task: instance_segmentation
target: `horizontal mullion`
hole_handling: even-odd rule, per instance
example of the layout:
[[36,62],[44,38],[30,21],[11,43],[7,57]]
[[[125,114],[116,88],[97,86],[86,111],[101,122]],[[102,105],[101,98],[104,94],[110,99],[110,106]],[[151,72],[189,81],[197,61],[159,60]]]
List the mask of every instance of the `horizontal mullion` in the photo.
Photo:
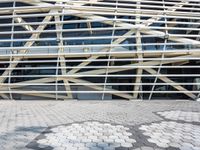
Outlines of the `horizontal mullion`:
[[[89,40],[106,39],[115,39],[124,37],[125,38],[136,38],[139,36],[134,35],[126,36],[120,35],[122,36],[93,36],[77,37],[73,37],[65,38],[65,37],[58,39],[61,40],[67,41],[78,40]],[[32,39],[28,38],[20,39],[0,39],[0,43],[7,42],[21,42],[38,41],[55,41],[59,42],[57,38],[56,37],[54,38],[46,38]],[[192,35],[176,34],[170,34],[170,37],[186,38],[191,37],[189,38],[194,37],[200,37],[200,35]],[[149,38],[149,37],[153,38],[157,37],[164,38],[164,36],[162,35],[142,35],[139,37],[143,38]]]
[[[137,30],[139,28],[141,30],[150,30],[148,29],[157,30],[166,30],[170,31],[173,30],[190,31],[200,31],[200,28],[192,28],[186,27],[188,28],[174,27],[158,27],[148,26],[148,27],[143,25],[139,26],[134,25],[130,24],[133,26],[129,27],[117,27],[101,28],[83,28],[71,29],[55,30],[56,29],[49,30],[51,29],[47,30],[42,30],[26,31],[23,30],[19,31],[8,31],[0,32],[0,35],[15,34],[26,34],[43,33],[52,33],[63,32],[61,33],[74,32],[72,31],[76,32],[91,31],[99,31],[116,30],[133,30],[133,29]],[[175,34],[168,34],[171,35],[177,35]]]
[[[113,38],[112,39],[124,37],[127,38],[131,38],[136,37],[134,38],[138,37],[134,35],[127,36],[123,36],[124,35],[120,36],[90,36],[80,37],[82,36],[78,37],[71,37],[67,38],[63,37],[58,40],[82,40],[95,39],[93,40],[100,39],[109,39]],[[59,39],[55,38],[48,38],[32,39],[29,38],[25,39],[11,39],[1,40],[0,38],[0,42],[13,42],[24,41],[22,42],[29,41],[56,41]],[[142,35],[141,38],[152,37],[165,37],[161,35],[159,36],[155,35],[157,36],[151,35]],[[194,35],[194,37],[200,37],[200,35]]]
[[[158,15],[144,14],[138,14],[134,13],[136,14],[124,13],[109,13],[105,12],[89,11],[77,11],[85,15],[93,14],[94,16],[96,15],[100,15],[98,16],[102,15],[105,16],[103,15],[107,16],[107,15],[111,16],[109,15],[118,16],[116,17],[121,16],[129,16],[138,17],[136,16],[145,17],[150,17],[154,18],[152,17],[167,18],[182,19],[194,19],[199,20],[200,18],[200,17],[184,16],[182,16],[178,15],[180,16],[174,15],[162,15],[156,14]],[[75,16],[75,13],[74,14]]]
[[[154,9],[142,9],[143,5],[132,5],[136,7],[136,8],[123,8],[117,7],[117,5],[114,6],[116,7],[99,6],[77,6],[75,5],[69,8],[73,10],[78,10],[83,11],[81,10],[94,11],[100,11],[105,10],[102,12],[114,12],[112,13],[118,12],[125,13],[127,12],[132,13],[136,13],[136,12],[141,14],[144,13],[149,13],[160,14],[164,13],[169,14],[167,13],[179,14],[183,15],[184,14],[190,14],[194,16],[195,15],[199,15],[199,13],[192,12],[192,10],[196,10],[200,11],[196,8],[197,9],[189,8],[186,10],[191,10],[191,12],[187,12],[183,10],[185,9],[181,9],[181,7],[171,6],[159,6],[156,8],[161,8],[165,9],[164,11],[162,10],[157,9],[157,11],[154,6]],[[171,10],[175,10],[178,9],[181,11],[173,11]],[[67,5],[62,5],[62,4],[60,5],[64,7]],[[141,8],[137,10],[137,6]],[[130,4],[129,7],[131,6]]]
[[[28,6],[18,7],[8,7],[0,8],[0,12],[2,11],[6,11],[10,10],[12,12],[14,10],[16,12],[23,10],[23,13],[26,10],[41,9],[45,8],[46,9],[57,9],[62,10],[63,6],[66,10],[68,8],[73,10],[74,9],[79,9],[77,10],[83,9],[102,10],[102,8],[107,11],[115,11],[117,5],[118,6],[120,5],[116,4],[112,5],[115,6],[114,8],[105,6],[104,7],[102,6],[72,6],[59,4],[59,5],[56,4],[51,6],[50,5],[46,6],[36,6],[32,7]],[[194,11],[198,11],[198,8],[190,8],[184,7],[168,6],[164,6],[146,5],[141,4],[135,5],[134,4],[132,10],[131,8],[130,10],[130,5],[127,4],[128,7],[129,5],[129,8],[127,8],[117,7],[119,12],[120,11],[139,12],[156,13],[163,13],[163,10],[155,10],[157,8],[161,8],[165,9],[165,12],[169,12],[170,13],[172,12],[171,9],[177,9],[182,10],[174,13],[186,13],[185,10],[188,11],[186,10]],[[138,9],[136,8],[137,6],[140,7],[145,7],[146,9]],[[154,10],[152,10],[151,8],[154,8]],[[186,5],[187,4],[183,5],[186,6]],[[151,9],[149,9],[146,8],[150,8]],[[194,12],[189,12],[192,13]],[[112,4],[111,2],[110,4]]]
[[8,64],[17,63],[23,63],[21,64],[26,63],[32,63],[30,64],[34,63],[32,64],[37,63],[50,63],[65,62],[105,62],[116,61],[114,62],[133,61],[134,59],[135,58],[127,59],[114,59],[110,58],[112,59],[83,59],[67,60],[58,60],[60,61],[56,60],[41,60],[35,61],[27,60],[29,61],[24,60],[20,61],[9,61],[11,60],[7,61],[0,61],[0,64],[10,63]]
[[[68,59],[64,60],[35,60],[33,61],[29,60],[25,61],[27,60],[15,61],[0,61],[0,64],[5,64],[10,63],[8,64],[18,63],[22,63],[20,64],[27,63],[32,63],[30,64],[39,63],[58,63],[63,62],[67,63],[72,62],[123,62],[139,60],[140,61],[144,59],[142,58],[124,58],[122,59],[118,58],[102,59],[87,59],[83,58],[85,59],[81,59],[67,60]],[[170,59],[175,60],[199,60],[200,58],[198,57],[184,57],[178,58],[180,57],[174,57],[173,59],[173,57]],[[149,58],[147,59],[154,60],[165,60],[168,58]],[[179,67],[199,67],[197,66],[176,66]],[[165,67],[174,67],[172,66],[162,66]],[[150,66],[152,67],[157,67],[155,66]],[[149,66],[151,65],[147,65]]]
[[[171,69],[182,68],[186,69],[184,68],[200,68],[200,66],[147,66],[133,65],[135,64],[131,65],[132,64],[125,66],[91,66],[75,67],[23,67],[11,68],[7,68],[6,70],[24,70],[31,69],[35,70],[46,69],[44,70],[53,69],[75,69],[79,68],[84,69],[113,69],[128,68],[132,69],[139,68],[159,68],[164,69],[169,68]],[[5,70],[5,69],[6,68],[0,68],[0,70]],[[162,62],[161,63],[162,65]]]
[[[94,6],[90,7],[86,6],[75,6],[71,7],[72,10],[85,11],[85,10],[90,11],[96,11],[106,13],[110,13],[114,14],[125,13],[135,14],[136,13],[142,15],[144,15],[146,13],[148,14],[153,13],[153,15],[160,15],[160,14],[164,16],[164,12],[166,15],[173,14],[175,16],[180,16],[184,15],[191,16],[189,15],[194,16],[199,16],[199,13],[192,12],[192,10],[193,9],[188,9],[191,10],[191,12],[178,11],[164,10],[166,11],[160,10],[155,10],[154,8],[154,10],[139,8],[141,9],[136,9],[124,8],[116,7],[114,8],[102,6],[100,7]],[[179,9],[180,11],[180,7],[167,7],[170,9]],[[162,8],[161,6],[160,8]]]
[[[116,0],[114,1],[115,3],[111,3],[111,2],[104,2],[104,1],[70,1],[68,2],[69,4],[75,4],[76,5],[77,4],[85,5],[85,4],[100,4],[100,5],[110,5],[110,6],[118,6],[119,7],[119,6],[129,6],[130,7],[131,5],[133,5],[133,7],[139,6],[139,7],[148,7],[149,6],[150,7],[150,5],[147,5],[147,4],[145,5],[145,3],[149,3],[149,1],[146,1],[144,0],[140,2],[140,4],[132,4],[132,3],[127,4],[127,3],[121,3],[125,1],[118,1],[118,3],[116,2]],[[161,2],[157,1],[156,3],[155,1],[150,1],[153,6],[152,7],[154,7],[154,6],[157,7],[157,8],[164,7],[164,8],[171,8],[171,7],[179,8],[174,6],[166,6],[168,4],[169,5],[170,4],[170,5],[177,5],[177,2],[167,2],[165,1],[163,2],[162,0]],[[200,4],[197,4],[195,3],[195,4],[189,3],[189,2],[192,2],[192,1],[189,1],[188,3],[178,2],[179,5],[183,4],[184,6],[200,6]],[[50,2],[56,2],[56,0],[45,0]],[[127,2],[136,2],[137,3],[138,2],[138,0],[135,1],[131,0],[131,1],[127,1]],[[160,4],[164,6],[157,6],[152,4]],[[66,2],[66,0],[59,0],[60,2]],[[197,0],[196,1],[193,1],[193,2],[199,2]],[[187,8],[186,9],[187,9]]]
[[22,91],[18,90],[2,91],[0,91],[0,93],[4,93],[2,94],[9,93],[17,94],[28,93],[36,93],[34,94],[43,93],[47,93],[45,94],[50,93],[48,94],[57,93],[61,94],[70,93],[88,93],[86,94],[91,93],[122,93],[126,94],[131,93],[164,93],[162,94],[169,93],[200,93],[200,91],[186,91],[188,90],[182,91],[165,91],[167,90],[163,91],[120,91],[114,90],[106,91],[108,90],[103,90],[103,86],[102,89],[102,91],[93,91],[95,90],[91,91],[93,90],[87,91],[36,91],[30,90],[32,91],[24,90],[20,90]]
[[[200,85],[200,83],[143,83],[145,82],[139,83],[133,83],[135,82],[131,83],[107,83],[103,82],[101,83],[67,83],[69,84],[61,83],[2,83],[1,85],[5,87],[20,86],[37,86],[35,85],[40,86],[38,85],[44,86],[48,86],[46,85],[51,86],[49,85],[53,86],[57,85],[59,86],[68,85],[73,86],[88,85],[108,85],[106,86],[113,85],[129,85],[127,86],[136,85],[168,85],[166,86],[171,85]],[[24,82],[26,82],[25,80]],[[55,80],[56,82],[56,79]]]
[[[91,1],[86,1],[82,0],[76,1],[72,0],[74,1],[70,1],[66,4],[76,4],[74,5],[79,4],[83,5],[86,4],[92,4],[99,3],[101,4],[108,3],[110,2],[98,1],[99,2]],[[165,2],[161,1],[145,0],[143,0],[140,5],[143,5],[143,3],[160,4],[171,5],[175,5],[177,4],[176,0],[175,2],[166,1],[168,2],[164,1]],[[182,1],[178,2],[179,5],[183,4],[189,6],[199,6],[200,4],[193,3],[196,2],[200,2],[197,0],[189,0],[188,3],[180,2]],[[132,2],[127,5],[133,5],[132,1],[133,2],[138,2],[138,0],[118,0],[118,4],[127,4],[127,2]],[[44,0],[47,2],[57,2],[57,0]],[[54,4],[47,3],[43,3],[41,4],[46,4],[47,6],[51,6]],[[35,2],[35,6],[40,6],[40,2],[36,3]],[[59,2],[66,2],[66,0],[59,0]],[[116,1],[117,0],[111,0],[114,2],[115,2],[115,3],[111,3],[112,4],[116,4],[116,3]],[[8,0],[13,2],[15,0]],[[6,2],[8,2],[7,0]],[[60,5],[59,3],[58,5]]]
[[199,46],[200,44],[199,40],[198,42],[197,40],[195,44],[194,42],[192,43],[185,43],[187,42],[181,43],[163,43],[165,42],[161,43],[149,43],[133,44],[91,44],[85,45],[87,44],[83,45],[67,45],[59,46],[61,45],[52,46],[54,45],[48,46],[50,45],[46,46],[38,46],[24,47],[26,46],[22,47],[23,46],[17,47],[0,47],[0,50],[29,50],[31,49],[37,51],[38,48],[41,52],[41,49],[46,48],[50,49],[61,48],[98,48],[96,47],[101,48],[101,47],[104,48],[112,48],[121,47],[138,46],[160,46],[164,45],[169,46],[182,45],[183,47],[183,45],[187,46],[185,45]]
[[[5,34],[25,34],[29,33],[27,34],[40,33],[53,33],[57,32],[55,33],[60,32],[64,33],[67,32],[76,32],[74,31],[78,32],[81,31],[79,32],[88,31],[101,31],[114,30],[112,29],[119,30],[126,30],[135,29],[132,27],[104,27],[106,28],[102,27],[100,28],[84,28],[70,29],[66,29],[58,30],[54,29],[50,30],[42,30],[26,31],[8,31],[0,32],[0,34],[4,35]],[[135,27],[136,29],[136,26]]]
[[[148,3],[155,4],[162,4],[163,6],[163,4],[167,5],[165,4],[171,5],[175,5],[177,4],[177,2],[161,1],[157,1],[143,0],[142,2],[141,0],[141,4],[137,4],[137,5],[142,6],[140,5],[145,5],[143,4],[142,3],[147,3],[150,4]],[[86,1],[80,0],[78,1],[74,1],[70,2],[75,4],[78,3],[82,3],[86,2],[88,5],[88,3],[90,4],[94,4],[98,3],[102,4],[100,3],[104,3],[106,2],[98,1],[99,2],[93,1],[88,1],[90,2]],[[197,0],[191,0],[187,2],[189,3],[185,4],[185,3],[180,1],[179,3],[178,1],[178,4],[182,5],[181,4],[187,5],[190,6],[196,5],[194,6],[200,6],[200,4],[195,4],[197,3],[193,4],[188,2],[200,2]],[[122,4],[120,3],[125,4],[126,4],[128,3],[121,3],[124,2],[136,2],[136,3],[139,1],[137,0],[130,0],[132,1],[128,0],[118,0],[118,3],[116,4]],[[55,0],[47,0],[50,1],[57,1]],[[116,0],[111,0],[114,2],[116,2]],[[66,0],[60,0],[64,2]],[[113,3],[111,4],[115,4],[117,3]],[[132,4],[128,4],[129,5],[134,4],[130,3]],[[108,1],[107,3],[109,3]],[[149,6],[148,4],[147,6]]]
[[[30,25],[34,25],[51,24],[66,24],[83,23],[91,22],[92,23],[97,22],[112,21],[117,22],[115,21],[130,22],[134,23],[138,20],[134,19],[128,19],[112,18],[106,18],[104,19],[95,19],[79,20],[74,20],[60,21],[56,21],[40,22],[30,22],[14,23],[0,24],[0,27],[7,26],[5,27],[11,26],[15,26]],[[161,23],[174,24],[193,25],[200,25],[200,22],[190,21],[192,22],[177,21],[179,20],[175,21],[168,21],[170,20],[165,21],[159,20],[155,20],[154,23]],[[146,22],[144,21],[148,21],[141,18],[139,21],[141,23]]]
[[45,6],[41,5],[35,6],[37,5],[33,6],[27,6],[15,7],[17,6],[11,7],[2,7],[0,8],[0,12],[3,11],[7,10],[11,10],[16,12],[18,10],[35,9],[41,9],[45,8],[52,9],[58,9],[58,8],[62,9],[62,7],[58,5],[47,5]]
[[[41,70],[58,69],[78,69],[76,68],[83,69],[118,69],[125,68],[129,69],[142,68],[140,69],[145,68],[162,68],[160,69],[168,68],[172,69],[181,68],[200,68],[200,66],[143,66],[131,64],[130,64],[126,66],[85,66],[79,67],[75,66],[73,67],[69,66],[65,67],[56,67],[58,66],[52,67],[25,67],[9,68],[11,67],[5,68],[0,68],[0,70],[28,70],[28,69],[35,70]],[[162,65],[162,62],[161,63]]]
[[[149,5],[145,5],[141,4],[133,5],[134,8],[130,9],[130,5],[127,4],[128,7],[129,5],[129,8],[125,8],[119,7],[117,7],[118,6],[120,5],[118,4],[109,3],[114,5],[112,6],[116,6],[115,7],[112,7],[94,6],[78,6],[74,5],[72,6],[64,4],[57,4],[50,6],[51,5],[45,6],[35,6],[31,8],[30,6],[18,7],[11,7],[1,8],[0,11],[11,10],[15,10],[15,12],[22,10],[25,11],[27,9],[40,9],[45,8],[58,9],[62,10],[63,6],[66,9],[72,9],[72,10],[76,9],[80,10],[84,9],[91,10],[101,10],[103,9],[107,11],[112,11],[114,12],[116,8],[118,9],[116,10],[120,12],[122,11],[135,12],[139,12],[156,13],[163,13],[163,11],[161,10],[155,10],[157,8],[161,8],[166,9],[165,12],[170,13],[173,11],[170,10],[177,9],[182,10],[178,12],[173,12],[174,13],[187,13],[189,12],[184,12],[184,10],[197,11],[198,11],[198,8],[190,8],[184,7],[168,6],[161,6]],[[150,8],[150,9],[138,9],[136,8],[137,6],[140,7]],[[197,6],[199,4],[196,4],[193,6]],[[151,8],[155,8],[154,9],[153,11]],[[187,4],[184,4],[185,7]],[[189,13],[193,14],[192,12]]]
[[59,75],[38,75],[40,74],[36,75],[19,75],[3,76],[5,75],[0,76],[0,80],[2,78],[10,78],[8,77],[15,78],[21,78],[38,77],[59,77],[57,78],[62,77],[71,78],[76,77],[74,78],[79,77],[200,77],[200,74],[140,74],[142,75],[134,74],[136,75],[124,74],[112,75],[110,74],[106,75],[105,73],[105,75],[101,73],[99,75],[93,74],[84,74],[78,73],[76,74]]
[[159,54],[174,53],[176,52],[178,56],[178,52],[183,53],[187,53],[189,54],[193,52],[199,52],[200,54],[200,50],[199,49],[195,49],[181,50],[176,49],[176,50],[149,50],[141,51],[131,50],[127,51],[129,50],[122,52],[124,51],[116,52],[113,51],[109,52],[101,52],[103,51],[96,52],[92,52],[76,53],[45,53],[29,54],[28,53],[22,54],[24,53],[20,54],[10,54],[12,53],[8,54],[0,55],[0,57],[1,57],[5,58],[6,56],[9,57],[20,57],[31,56],[29,57],[34,56],[34,57],[36,56],[40,56],[41,59],[43,55],[44,56],[57,56],[74,55],[78,55],[76,56],[85,55],[102,55],[100,56],[105,55],[111,54],[109,55],[116,54],[114,55],[131,54]]
[[[153,15],[149,14],[138,14],[136,13],[130,14],[130,12],[128,13],[121,13],[115,12],[111,13],[105,12],[91,11],[87,10],[87,11],[74,10],[75,12],[70,15],[75,15],[79,12],[86,15],[86,14],[101,15],[101,16],[103,15],[107,15],[122,16],[122,15],[125,16],[133,16],[137,17],[135,16],[146,17],[159,17],[163,18],[163,17],[167,18],[171,18],[186,19],[195,19],[199,20],[200,18],[200,17],[187,16],[173,15],[163,15],[157,14]],[[65,10],[64,12],[60,13],[51,13],[35,14],[30,14],[16,15],[12,15],[0,16],[0,20],[1,19],[16,18],[21,17],[23,18],[38,17],[53,16],[60,15],[58,16],[66,14]]]

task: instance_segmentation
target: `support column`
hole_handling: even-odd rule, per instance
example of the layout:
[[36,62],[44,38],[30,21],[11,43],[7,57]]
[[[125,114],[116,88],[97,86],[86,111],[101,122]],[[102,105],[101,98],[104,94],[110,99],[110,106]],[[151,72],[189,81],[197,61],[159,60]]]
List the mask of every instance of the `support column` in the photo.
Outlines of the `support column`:
[[[137,44],[136,48],[137,52],[143,51],[142,50],[142,46],[141,35],[139,27],[140,23],[140,9],[141,2],[137,2],[137,9],[139,9],[137,12],[138,15],[136,17],[136,25],[138,25],[138,27],[136,31],[136,44]],[[138,83],[138,84],[134,86],[134,91],[139,91],[141,86],[139,83],[142,83],[141,82],[142,77],[141,76],[137,76],[135,80],[135,83]],[[136,70],[136,74],[138,75],[142,75],[143,71],[143,69],[139,68]],[[138,94],[138,92],[134,92],[133,97],[135,99],[139,98],[138,97],[139,92]],[[138,53],[137,56],[140,59],[144,58],[143,57],[141,53]],[[142,60],[138,60],[140,61],[138,63],[142,65]]]

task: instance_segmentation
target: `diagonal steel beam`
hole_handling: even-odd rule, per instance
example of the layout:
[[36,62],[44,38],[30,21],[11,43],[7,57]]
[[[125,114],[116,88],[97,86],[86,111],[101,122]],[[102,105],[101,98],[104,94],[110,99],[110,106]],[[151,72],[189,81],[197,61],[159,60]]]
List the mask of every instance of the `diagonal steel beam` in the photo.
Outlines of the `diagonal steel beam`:
[[[195,94],[188,92],[189,91],[185,88],[179,85],[175,85],[170,83],[176,83],[167,77],[163,76],[157,76],[159,79],[165,82],[170,84],[171,86],[180,91],[188,91],[183,93],[193,99],[196,99],[197,96]],[[155,75],[160,75],[160,73],[158,74],[157,71],[153,70],[155,69],[148,68],[144,68],[144,70],[145,70],[151,74],[153,75],[151,76]]]
[[[121,37],[114,41],[113,44],[119,44],[128,38],[125,37],[125,36],[129,36],[136,32],[137,30],[135,29],[137,26],[138,30],[140,29],[141,34],[142,33],[151,34],[151,35],[155,33],[159,35],[163,35],[164,37],[165,33],[164,32],[158,31],[150,30],[149,32],[149,28],[147,31],[143,30],[141,30],[140,27],[145,26],[149,26],[155,22],[155,21],[161,19],[160,14],[157,15],[159,16],[153,17],[151,18],[141,24],[137,25],[133,25],[128,23],[118,22],[116,22],[116,26],[125,27],[131,27],[135,28],[129,31]],[[74,15],[82,18],[97,19],[106,19],[106,17],[99,16],[95,15],[76,14]],[[81,69],[74,69],[70,71],[69,70],[68,74],[72,74],[75,73]],[[79,67],[88,65],[91,62],[84,62],[78,65]],[[187,2],[181,4],[181,5],[178,3],[172,7],[180,6],[181,7],[188,3],[188,1],[185,1]],[[106,24],[113,25],[113,21],[101,21]],[[188,42],[187,38],[182,38],[177,42],[181,42],[186,41]],[[107,47],[100,50],[100,51],[104,52],[109,50],[109,47]],[[87,59],[96,59],[100,56],[91,56],[91,57]],[[178,39],[174,38],[169,37],[169,39],[173,41]],[[173,8],[169,8],[169,10],[171,10],[173,12],[177,9]],[[194,40],[193,40],[189,40],[189,42],[198,42]],[[184,0],[183,1],[180,2],[184,2]],[[198,43],[200,43],[199,41]]]
[[[28,81],[20,82],[13,84],[9,85],[13,88],[16,88],[25,86],[27,85],[16,85],[21,83],[25,84],[30,83],[46,83],[51,82],[56,80],[53,78],[41,78],[43,79],[32,80]],[[83,74],[102,74],[104,73],[104,69],[100,69],[96,70],[89,71],[82,73]],[[153,61],[149,62],[143,62],[143,65],[159,65],[160,62],[159,61],[155,62],[157,61]],[[169,84],[178,90],[182,91],[186,91],[188,90],[179,85],[178,86],[173,84]],[[109,70],[109,73],[118,72],[127,70],[131,70],[128,68],[121,68],[116,70]],[[166,77],[162,77],[164,76],[160,77],[157,78],[159,78],[167,83],[176,83]],[[146,68],[142,68],[145,70],[155,75],[156,75],[157,72],[153,69]],[[186,92],[183,94],[185,94],[193,99],[197,98],[196,97],[195,95],[191,93]],[[171,61],[163,61],[163,64],[171,63],[181,61],[179,60],[175,60]],[[69,78],[68,80],[74,81],[76,80],[78,82],[75,78],[77,78],[75,77],[73,78]],[[138,63],[133,65],[137,66],[135,65],[141,65],[141,63]],[[64,79],[62,79],[62,78],[58,78],[59,81]],[[96,89],[100,89],[100,87],[95,87]],[[82,80],[77,79],[80,81]],[[134,64],[129,64],[132,65]],[[183,57],[185,57],[184,55]]]
[[[160,61],[151,60],[153,61],[148,61],[140,63],[136,63],[127,65],[122,65],[122,67],[125,66],[123,67],[135,66],[135,68],[126,68],[110,69],[109,68],[108,73],[113,73],[117,72],[130,70],[135,69],[137,69],[137,66],[143,65],[146,66],[155,66],[160,64]],[[17,88],[27,86],[26,84],[36,83],[42,83],[55,82],[56,80],[55,78],[39,78],[41,79],[37,79],[25,81],[10,84],[10,85],[13,88]],[[174,58],[173,56],[174,60],[169,60],[163,61],[163,64],[167,64],[181,62],[184,60],[178,60],[181,58],[189,57],[196,56],[200,56],[200,53],[199,55],[195,54],[190,54],[192,55],[187,55],[175,57]],[[88,75],[90,74],[99,75],[105,73],[105,69],[93,69],[95,70],[80,72],[84,75]],[[57,79],[59,81],[64,80],[62,77],[60,77]],[[4,86],[0,88],[2,89],[6,89],[6,86]],[[81,73],[76,73],[75,75],[79,75]],[[25,84],[26,85],[19,85],[21,84]],[[73,77],[76,78],[78,77]],[[7,84],[2,84],[5,85]]]
[[[59,56],[61,55],[57,56],[60,58],[58,59],[62,61],[60,61],[60,66],[64,68],[61,69],[62,75],[66,75],[67,74],[66,71],[66,65],[64,61],[65,61],[65,57],[63,55]],[[58,53],[60,53],[64,52],[63,43],[62,37],[62,33],[61,32],[57,32],[57,38],[60,40],[59,45],[59,49]],[[63,80],[66,91],[71,91],[71,88],[70,88],[68,80],[65,78]],[[56,24],[56,29],[58,30],[62,30],[62,28],[63,28],[61,24]],[[56,22],[59,22],[60,20],[60,16],[56,16],[54,17]],[[72,93],[66,93],[68,97],[72,99]]]
[[[24,21],[23,18],[19,17],[15,17],[17,18],[14,18],[14,21],[18,23],[26,23],[25,19]],[[22,25],[22,27],[26,30],[30,31],[34,31],[34,28],[30,25]]]
[[[17,17],[15,18],[14,18],[17,23],[26,23],[26,21],[24,21],[21,17]],[[23,28],[29,31],[34,31],[34,29],[29,25],[22,25]],[[63,79],[64,83],[65,86],[67,91],[70,90],[70,86],[69,88],[67,79]],[[59,47],[62,47],[58,50],[61,52],[63,51],[62,45],[63,47],[63,41],[61,40],[59,44]],[[55,21],[60,21],[60,17],[59,16],[55,16]],[[61,30],[63,28],[61,27],[60,27],[57,23],[56,26],[57,30]],[[59,33],[57,33],[57,37],[60,39],[62,39],[61,34]],[[64,62],[62,60],[61,65],[62,67],[66,67]],[[51,98],[53,96],[48,96],[48,94],[41,95],[40,93],[40,96],[45,96],[43,97],[47,96]],[[72,98],[72,94],[70,92],[69,94],[69,98]],[[60,59],[63,60],[64,60],[64,56],[60,56]],[[65,74],[66,74],[66,70],[65,73],[64,72],[63,70],[65,69],[62,69],[62,74]],[[31,95],[30,93],[29,95]]]
[[2,93],[0,94],[3,99],[5,100],[9,100],[10,98],[5,94]]
[[[200,43],[199,41],[193,40],[186,38],[178,38],[170,37],[169,35],[169,40],[183,43],[186,42],[188,42],[198,44],[197,46],[200,46]],[[145,30],[141,30],[142,33],[153,35],[163,35],[164,38],[165,34],[164,32],[151,30],[148,29],[147,31]],[[148,26],[150,25],[154,22],[160,19],[160,16],[156,16],[158,17],[154,17],[149,19],[145,22],[144,21],[141,25],[140,23],[141,27],[143,25]],[[171,8],[166,11],[170,11],[172,12],[176,11],[177,8],[173,8],[178,6],[180,8],[189,2],[187,1],[180,1],[183,3],[179,4],[179,3],[177,4]],[[189,97],[194,98],[194,95],[194,94],[190,93],[189,94],[189,95],[193,95]],[[111,24],[113,23],[109,21],[103,23]],[[124,23],[119,23],[119,26],[124,26]],[[73,70],[70,72],[74,73],[77,72],[77,70],[75,70],[75,72]],[[95,16],[91,16],[93,17],[89,19],[94,19]],[[179,86],[182,88],[178,88],[176,89],[181,89],[184,87]],[[79,65],[83,66],[83,62],[82,64]],[[165,78],[169,80],[171,80],[167,78],[167,77]],[[131,25],[132,26],[134,27],[134,25]],[[134,29],[133,34],[135,31]],[[129,25],[131,24],[128,24],[128,27]],[[141,72],[140,70],[139,74]],[[136,96],[137,95],[133,96],[136,97]],[[125,23],[126,24],[127,26],[127,23]],[[101,16],[100,18],[102,18]],[[118,25],[117,23],[116,25]],[[117,44],[119,44],[118,42]],[[188,95],[188,93],[186,94]]]
[[[1,76],[6,76],[10,73],[8,72],[12,72],[14,70],[9,68],[14,68],[18,65],[18,61],[19,61],[24,57],[15,57],[14,56],[13,61],[16,61],[16,63],[9,64],[9,65],[5,70]],[[39,33],[33,33],[30,38],[32,39],[36,39],[39,38],[39,37],[41,33],[42,32],[37,32]],[[27,47],[31,47],[34,43],[36,41],[29,41],[27,42],[26,42],[24,46]],[[43,28],[45,28],[47,24],[43,24],[41,25],[38,27],[37,27],[36,31],[40,31],[45,29]],[[46,22],[51,20],[52,16],[46,16],[43,20],[43,22]],[[26,54],[27,52],[27,50],[25,49],[23,50],[19,50],[19,52],[17,53],[22,54]],[[6,77],[1,77],[0,79],[0,83],[3,83],[6,79]],[[55,11],[55,10],[53,10],[48,13],[56,12]],[[1,88],[1,84],[0,86]]]
[[[109,88],[105,88],[106,91],[107,90],[111,90],[111,92],[114,96],[115,95],[128,99],[132,99],[132,96],[128,94],[122,93],[116,93],[117,90],[116,90]],[[75,82],[80,83],[80,82],[83,83],[91,83],[91,82],[84,80],[80,79],[71,78],[69,79],[72,83],[73,82],[77,83]],[[91,85],[83,85],[93,89],[98,90],[103,90],[104,88],[103,86]]]
[[[195,44],[197,44],[196,42]],[[154,31],[154,33],[155,33],[155,32]],[[158,32],[157,31],[157,33],[158,33]],[[151,34],[152,34],[152,33],[151,32]],[[176,40],[177,40],[177,39],[176,38]],[[180,39],[179,40],[180,42]],[[189,38],[189,40],[190,40],[190,39]]]
[[[23,92],[25,93],[20,93],[21,95],[25,95],[37,97],[51,98],[55,99],[56,97],[56,95],[55,94],[51,94],[47,93],[49,94],[45,93],[37,93],[37,91],[32,90],[33,93],[29,93]],[[58,95],[57,98],[65,100],[66,98],[66,96]],[[16,89],[15,89],[15,91],[21,91]]]

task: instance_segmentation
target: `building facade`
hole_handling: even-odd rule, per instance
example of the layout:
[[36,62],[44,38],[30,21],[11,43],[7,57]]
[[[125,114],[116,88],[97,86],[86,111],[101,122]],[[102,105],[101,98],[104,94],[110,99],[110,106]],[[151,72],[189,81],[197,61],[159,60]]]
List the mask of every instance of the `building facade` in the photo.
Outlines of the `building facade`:
[[65,100],[69,99],[92,100],[114,100],[121,99],[128,100],[141,99],[145,100],[158,99],[187,99],[194,100],[198,99],[200,92],[200,0],[0,0],[0,95],[1,99],[48,99]]

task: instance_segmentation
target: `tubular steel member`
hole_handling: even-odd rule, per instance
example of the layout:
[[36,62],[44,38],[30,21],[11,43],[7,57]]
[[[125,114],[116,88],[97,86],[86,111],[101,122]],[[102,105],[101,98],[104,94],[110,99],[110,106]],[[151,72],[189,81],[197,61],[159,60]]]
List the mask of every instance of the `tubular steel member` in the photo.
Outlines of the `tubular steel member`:
[[200,48],[200,4],[199,0],[186,0],[170,1],[144,0],[140,1],[136,0],[115,0],[109,1],[97,0],[54,0],[0,0],[0,98],[5,99],[54,99],[58,100],[77,99],[123,99],[127,100],[144,99],[186,99],[195,100],[199,98],[200,92],[198,88],[193,88],[200,86],[200,82],[194,82],[200,77]]

